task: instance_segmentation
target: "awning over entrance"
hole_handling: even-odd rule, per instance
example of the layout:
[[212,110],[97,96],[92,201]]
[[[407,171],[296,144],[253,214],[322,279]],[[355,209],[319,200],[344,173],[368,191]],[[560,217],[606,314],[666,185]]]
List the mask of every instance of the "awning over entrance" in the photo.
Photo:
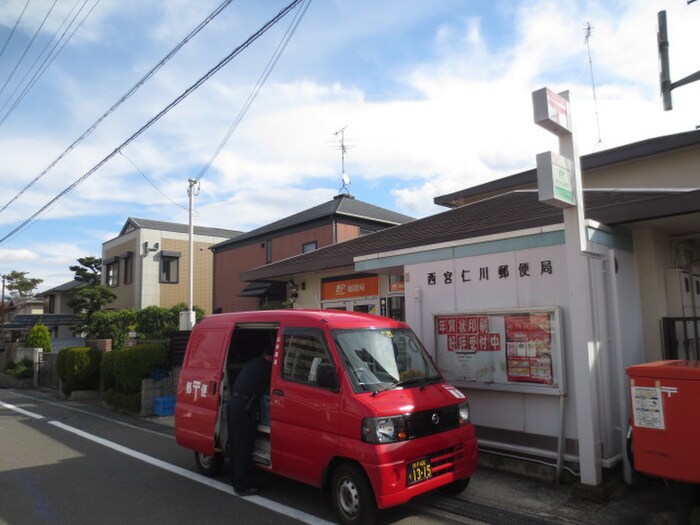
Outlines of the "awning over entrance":
[[254,281],[248,284],[238,295],[240,297],[251,297],[274,296],[285,296],[286,283],[281,281],[271,282]]

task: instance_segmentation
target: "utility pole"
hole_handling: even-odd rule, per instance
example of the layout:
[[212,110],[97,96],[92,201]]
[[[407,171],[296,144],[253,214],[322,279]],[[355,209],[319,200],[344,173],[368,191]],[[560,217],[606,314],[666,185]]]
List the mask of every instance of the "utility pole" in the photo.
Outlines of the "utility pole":
[[[180,317],[180,331],[188,331],[192,329],[196,322],[196,315],[194,311],[193,302],[194,244],[194,230],[193,219],[194,197],[198,194],[199,184],[198,180],[189,178],[188,183],[189,211],[189,237],[188,260],[188,308],[187,312],[181,312]],[[194,189],[195,185],[197,185],[197,190]]]
[[1,274],[2,282],[2,294],[0,298],[2,309],[0,313],[0,343],[2,343],[2,348],[4,351],[5,345],[4,322],[6,313],[5,294],[5,288],[6,274]]
[[[700,70],[675,82],[671,82],[670,75],[669,48],[669,43],[667,27],[666,11],[660,11],[657,16],[658,26],[657,39],[660,68],[660,88],[664,110],[668,111],[673,109],[672,102],[671,91],[676,88],[700,80]],[[689,0],[688,4],[692,3]]]

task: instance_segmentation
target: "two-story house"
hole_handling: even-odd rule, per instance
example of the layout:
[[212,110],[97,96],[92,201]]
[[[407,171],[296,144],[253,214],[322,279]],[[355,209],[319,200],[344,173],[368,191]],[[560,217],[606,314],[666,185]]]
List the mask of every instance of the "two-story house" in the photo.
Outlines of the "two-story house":
[[326,246],[357,238],[367,234],[412,221],[411,217],[382,208],[356,199],[351,195],[339,194],[329,201],[223,242],[217,244],[212,247],[214,258],[214,275],[213,308],[215,312],[240,311],[279,306],[286,300],[293,299],[298,291],[296,283],[272,282],[243,282],[240,278],[241,273],[263,265],[272,263]]
[[[188,301],[189,293],[189,225],[129,217],[125,223],[118,236],[103,243],[102,252],[103,265],[102,282],[111,288],[118,298],[108,306],[115,309],[130,308],[140,309],[153,305],[165,307]],[[239,231],[210,227],[194,226],[193,247],[193,303],[209,314],[212,310],[212,282],[213,255],[209,248],[213,245],[232,239],[240,235]]]

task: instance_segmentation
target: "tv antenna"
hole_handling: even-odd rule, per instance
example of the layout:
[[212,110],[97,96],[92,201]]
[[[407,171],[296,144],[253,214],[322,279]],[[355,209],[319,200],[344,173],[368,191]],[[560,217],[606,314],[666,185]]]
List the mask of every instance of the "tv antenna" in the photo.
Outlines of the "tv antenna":
[[347,149],[344,136],[347,125],[342,128],[334,133],[335,136],[340,136],[341,165],[342,172],[341,178],[342,182],[342,186],[339,190],[339,192],[344,192],[348,195],[351,195],[348,187],[351,181],[345,171],[345,156]]
[[595,113],[598,135],[598,141],[596,146],[602,145],[602,140],[601,135],[596,93],[593,71],[592,58],[590,48],[590,40],[592,33],[593,28],[588,21],[585,28],[585,42],[587,49],[589,61],[589,65],[593,97]]

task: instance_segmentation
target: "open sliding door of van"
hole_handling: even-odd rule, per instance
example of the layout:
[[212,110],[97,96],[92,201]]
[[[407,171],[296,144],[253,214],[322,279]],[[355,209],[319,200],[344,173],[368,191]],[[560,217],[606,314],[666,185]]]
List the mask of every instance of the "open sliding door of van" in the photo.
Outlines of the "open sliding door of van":
[[232,324],[227,326],[208,327],[204,330],[194,329],[191,335],[178,385],[176,409],[176,439],[179,444],[209,456],[214,454],[216,445],[215,439],[221,401],[223,373],[224,365],[233,328]]

